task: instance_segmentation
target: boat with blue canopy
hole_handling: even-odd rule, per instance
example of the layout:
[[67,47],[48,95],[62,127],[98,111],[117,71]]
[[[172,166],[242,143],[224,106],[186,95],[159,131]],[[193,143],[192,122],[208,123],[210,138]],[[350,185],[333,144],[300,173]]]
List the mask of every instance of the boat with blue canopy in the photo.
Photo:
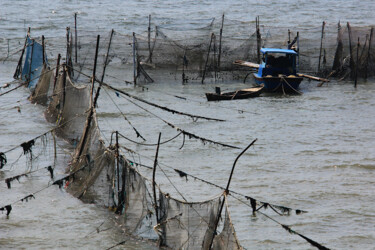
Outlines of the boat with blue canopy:
[[253,74],[255,81],[257,85],[264,85],[264,90],[268,92],[296,92],[300,84],[304,77],[299,76],[297,72],[297,58],[298,54],[296,51],[289,49],[267,48],[261,48],[260,52],[262,53],[262,63],[259,65],[258,72]]

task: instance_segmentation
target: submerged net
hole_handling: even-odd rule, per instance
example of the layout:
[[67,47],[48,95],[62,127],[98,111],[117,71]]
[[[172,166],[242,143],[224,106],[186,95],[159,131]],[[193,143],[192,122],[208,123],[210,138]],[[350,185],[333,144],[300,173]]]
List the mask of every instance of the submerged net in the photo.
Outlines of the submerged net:
[[222,229],[221,233],[216,236],[215,236],[212,247],[214,249],[220,250],[231,249],[236,250],[243,249],[238,240],[235,231],[230,215],[229,210],[228,202],[228,198],[225,194],[225,213],[223,229]]
[[214,235],[215,225],[219,208],[221,201],[220,197],[202,202],[193,203],[180,201],[171,197],[167,194],[160,192],[160,222],[158,226],[160,233],[161,245],[176,249],[208,249],[212,241]]

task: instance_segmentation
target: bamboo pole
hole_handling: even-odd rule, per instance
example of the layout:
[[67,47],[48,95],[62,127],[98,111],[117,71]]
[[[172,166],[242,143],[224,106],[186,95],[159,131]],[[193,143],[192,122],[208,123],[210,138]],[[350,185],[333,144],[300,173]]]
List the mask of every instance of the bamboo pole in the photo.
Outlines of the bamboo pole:
[[78,59],[77,52],[77,47],[78,49],[77,42],[78,44],[77,39],[78,41],[77,34],[77,14],[76,12],[74,16],[75,22],[75,62],[76,64]]
[[137,70],[136,53],[136,39],[135,32],[133,32],[133,77],[134,85],[136,85],[137,77]]
[[14,79],[18,79],[19,77],[20,72],[22,75],[22,65],[23,57],[27,44],[28,38],[30,35],[31,28],[29,26],[27,33],[27,35],[25,39],[24,46],[22,50],[21,55],[19,60],[13,77]]
[[360,39],[358,36],[357,49],[356,59],[355,72],[355,77],[354,86],[356,89],[357,85],[358,72],[359,62],[359,51],[360,43]]
[[92,116],[94,112],[93,94],[95,81],[96,70],[98,53],[100,39],[100,35],[97,35],[96,52],[95,51],[94,65],[92,79],[92,84],[90,96],[91,104],[91,108],[90,108],[86,123],[85,128],[83,132],[82,138],[82,142],[80,145],[79,153],[75,160],[75,161],[80,159],[87,139],[89,129],[91,125]]
[[350,60],[350,67],[351,73],[350,71],[351,78],[353,78],[354,64],[354,60],[352,50],[351,32],[351,30],[350,24],[348,21],[347,23],[348,32],[349,40],[349,44]]
[[325,21],[323,21],[322,24],[321,36],[320,49],[319,57],[318,68],[318,74],[320,71],[321,59],[322,51],[323,41],[324,35]]
[[368,53],[366,62],[365,71],[365,79],[367,79],[368,70],[368,66],[371,54],[371,45],[372,41],[373,33],[374,28],[372,26],[370,33],[369,42]]
[[[98,54],[100,39],[100,35],[97,35],[96,52],[95,51],[94,65],[92,77],[92,84],[91,93],[90,97],[92,101],[93,99],[92,100],[93,97],[94,88],[95,82],[96,73],[97,61]],[[93,102],[92,103],[93,105]]]
[[[227,184],[225,191],[224,190],[225,195],[228,195],[229,193],[229,188],[236,164],[239,158],[258,140],[256,139],[255,139],[237,156],[232,167],[231,171]],[[224,205],[224,201],[223,201],[220,206],[219,212],[217,218],[215,222],[215,226],[214,228],[212,237],[209,249],[212,249],[212,245],[214,240],[214,238],[217,233],[217,228],[221,215]]]
[[211,50],[211,46],[215,35],[214,34],[213,32],[211,35],[211,39],[209,45],[207,55],[205,64],[202,76],[202,80],[201,83],[204,84],[205,77],[207,65],[208,64],[209,56]]
[[104,80],[105,75],[106,67],[108,63],[108,60],[110,48],[112,40],[113,34],[114,34],[114,30],[112,29],[108,46],[106,56],[105,62],[103,68],[103,70],[100,83],[96,93],[94,101],[93,106],[96,107],[97,102],[101,88],[102,85]]
[[158,157],[160,142],[161,137],[161,133],[159,133],[158,142],[155,157],[153,169],[153,173],[152,180],[153,189],[154,205],[157,222],[158,225],[159,221],[158,206],[157,200],[156,193],[156,183],[155,181],[156,169],[158,162]]
[[151,15],[149,15],[148,33],[148,41],[149,57],[149,62],[152,63],[152,58],[151,43]]
[[45,66],[45,38],[43,34],[42,36],[42,56],[43,66]]
[[67,69],[66,64],[63,64],[63,93],[62,91],[63,97],[63,104],[61,108],[63,108],[65,106],[66,92],[66,75],[67,71],[66,73]]
[[35,40],[33,38],[32,42],[31,53],[30,59],[29,72],[27,82],[30,83],[31,77],[32,64],[33,60],[31,59],[33,59],[34,47]]
[[53,90],[55,90],[57,79],[59,72],[59,68],[60,64],[61,54],[58,54],[56,69],[55,73],[54,84]]
[[299,32],[297,32],[297,57],[296,72],[299,72],[299,64],[300,60],[299,55],[300,48],[299,43]]
[[220,32],[219,43],[218,59],[218,71],[220,71],[221,67],[221,60],[222,44],[222,35],[223,31],[224,19],[224,13],[222,16],[222,20]]
[[257,63],[260,64],[260,60],[261,56],[260,54],[261,42],[261,37],[259,25],[259,16],[257,16],[256,19],[256,27],[257,43]]

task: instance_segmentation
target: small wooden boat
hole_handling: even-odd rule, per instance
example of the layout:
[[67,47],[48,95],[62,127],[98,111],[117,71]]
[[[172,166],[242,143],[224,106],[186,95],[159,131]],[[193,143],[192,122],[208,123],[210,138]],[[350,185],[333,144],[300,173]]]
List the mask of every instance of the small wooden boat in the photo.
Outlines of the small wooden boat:
[[216,86],[216,92],[214,93],[206,93],[207,100],[210,101],[230,100],[243,99],[258,97],[261,93],[263,89],[263,86],[259,86],[261,87],[256,87],[252,88],[242,89],[235,91],[221,93],[220,88]]

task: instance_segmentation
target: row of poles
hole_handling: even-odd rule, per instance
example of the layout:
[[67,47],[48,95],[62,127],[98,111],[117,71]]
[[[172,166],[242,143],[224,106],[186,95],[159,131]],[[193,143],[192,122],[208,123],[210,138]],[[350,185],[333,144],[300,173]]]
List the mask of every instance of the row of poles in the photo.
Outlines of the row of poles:
[[[356,52],[356,57],[354,57],[352,37],[352,33],[350,24],[351,23],[347,22],[348,37],[349,41],[350,73],[351,78],[354,79],[354,86],[357,87],[358,74],[360,55],[359,57],[359,52],[361,44],[358,36]],[[361,58],[364,53],[366,46],[369,41],[367,55],[364,71],[364,78],[367,79],[368,75],[368,67],[371,54],[371,46],[373,35],[374,28],[372,27],[370,30],[370,35],[366,34],[365,42],[362,51]],[[321,65],[323,50],[323,44],[325,29],[326,22],[324,20],[322,23],[321,36],[319,56],[318,67],[317,69],[318,73],[321,71]],[[341,41],[341,37],[339,33],[341,32],[341,25],[339,21],[338,26],[338,30],[339,44]],[[323,61],[324,63],[324,56]],[[356,60],[356,62],[353,61]]]

